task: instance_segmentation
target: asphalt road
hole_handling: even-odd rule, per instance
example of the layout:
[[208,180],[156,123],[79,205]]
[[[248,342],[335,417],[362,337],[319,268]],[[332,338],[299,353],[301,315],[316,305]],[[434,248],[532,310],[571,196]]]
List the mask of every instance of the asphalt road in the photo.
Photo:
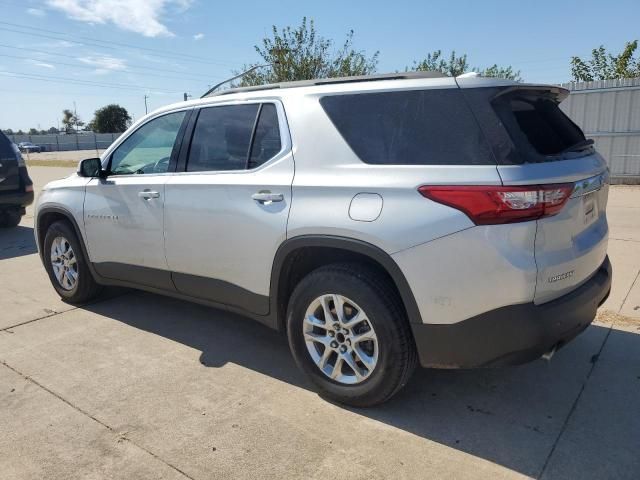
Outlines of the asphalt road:
[[[322,400],[292,363],[285,338],[252,321],[228,313],[146,293],[111,289],[98,302],[79,308],[61,302],[52,289],[37,255],[33,238],[31,209],[19,228],[0,232],[0,476],[4,479],[121,478],[125,479],[300,478],[380,479],[385,478],[640,478],[640,207],[640,187],[614,187],[611,192],[609,210],[611,229],[610,252],[615,273],[613,292],[595,324],[548,362],[540,360],[521,367],[467,371],[418,370],[409,385],[393,401],[374,409],[347,409]],[[72,169],[37,167],[30,169],[38,190],[48,180],[68,174]]]

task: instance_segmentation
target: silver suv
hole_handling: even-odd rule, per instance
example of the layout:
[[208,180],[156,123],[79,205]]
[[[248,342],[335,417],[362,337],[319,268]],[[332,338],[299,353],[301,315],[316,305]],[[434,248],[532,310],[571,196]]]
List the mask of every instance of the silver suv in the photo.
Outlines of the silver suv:
[[98,159],[83,160],[76,175],[48,184],[38,199],[35,234],[43,263],[58,294],[70,303],[84,303],[96,295],[101,284],[133,287],[239,312],[287,334],[294,360],[327,397],[354,406],[370,406],[387,400],[407,382],[418,361],[422,367],[459,368],[515,364],[550,355],[588,326],[610,291],[611,269],[607,256],[608,167],[578,127],[557,106],[568,93],[563,88],[492,79],[411,73],[290,83],[232,90],[160,109],[137,122]]

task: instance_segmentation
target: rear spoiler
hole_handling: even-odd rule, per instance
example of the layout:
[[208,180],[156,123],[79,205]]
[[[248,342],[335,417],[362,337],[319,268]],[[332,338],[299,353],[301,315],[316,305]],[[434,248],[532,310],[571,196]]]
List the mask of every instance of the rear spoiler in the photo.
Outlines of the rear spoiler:
[[483,88],[499,90],[494,98],[521,90],[535,91],[550,96],[559,103],[569,95],[570,91],[563,87],[556,85],[525,83],[520,83],[512,80],[484,77],[476,75],[470,76],[466,76],[462,75],[455,78],[458,87],[462,89],[479,89]]
[[521,85],[509,87],[502,90],[495,95],[492,100],[510,94],[520,92],[531,92],[541,96],[545,96],[550,97],[558,103],[560,103],[569,96],[570,92],[569,90],[563,87],[548,85]]

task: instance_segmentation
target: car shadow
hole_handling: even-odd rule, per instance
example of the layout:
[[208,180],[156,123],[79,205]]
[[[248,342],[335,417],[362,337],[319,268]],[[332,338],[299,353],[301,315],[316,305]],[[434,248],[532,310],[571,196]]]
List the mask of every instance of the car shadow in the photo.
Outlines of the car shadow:
[[[363,416],[503,466],[529,476],[538,477],[580,393],[610,329],[593,325],[573,342],[558,352],[550,363],[541,360],[522,366],[498,369],[458,370],[432,370],[418,369],[408,385],[390,401],[380,406],[366,409],[341,407]],[[296,367],[291,357],[285,336],[249,319],[231,313],[152,294],[137,292],[82,308],[201,351],[199,361],[204,366],[218,368],[233,363],[298,387],[314,391],[314,387]],[[634,337],[633,344],[638,345],[640,335],[616,332]]]
[[12,258],[32,254],[37,252],[33,228],[20,225],[13,228],[0,228],[0,260]]

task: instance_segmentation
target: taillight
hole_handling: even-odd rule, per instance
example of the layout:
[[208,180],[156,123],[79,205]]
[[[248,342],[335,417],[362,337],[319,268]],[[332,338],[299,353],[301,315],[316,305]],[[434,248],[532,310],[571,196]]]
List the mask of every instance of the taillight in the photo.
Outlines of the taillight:
[[573,184],[550,184],[546,185],[522,186],[421,186],[418,190],[425,197],[442,204],[461,210],[477,225],[502,224],[529,221],[557,214],[562,208],[573,191]]

